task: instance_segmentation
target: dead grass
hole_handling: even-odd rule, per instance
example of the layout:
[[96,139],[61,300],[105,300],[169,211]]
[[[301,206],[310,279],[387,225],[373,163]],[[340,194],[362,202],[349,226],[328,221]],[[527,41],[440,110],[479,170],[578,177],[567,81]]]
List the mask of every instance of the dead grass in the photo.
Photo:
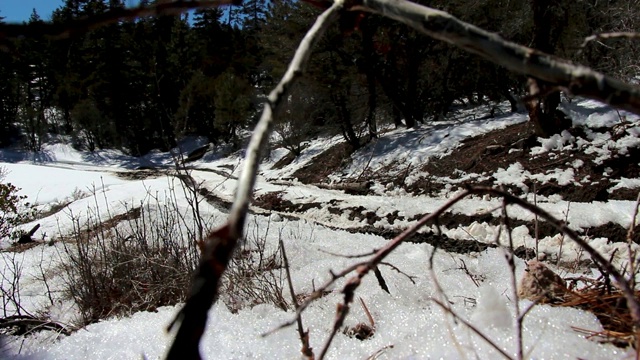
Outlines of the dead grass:
[[[634,332],[634,322],[628,307],[627,302],[623,294],[618,290],[605,283],[605,281],[600,281],[582,290],[576,291],[568,292],[563,301],[553,305],[578,308],[593,313],[600,321],[605,331],[598,332],[574,327],[574,330],[585,334],[589,338],[602,343],[611,343],[617,346],[622,347],[635,346],[637,342],[637,333]],[[636,291],[636,297],[640,297],[640,291]]]
[[[62,240],[64,250],[62,267],[66,295],[77,304],[81,314],[81,326],[114,316],[125,316],[138,311],[154,311],[158,306],[171,305],[186,299],[191,273],[197,264],[199,256],[194,240],[193,227],[182,226],[188,221],[177,205],[173,194],[165,204],[152,198],[149,202],[103,221],[94,213],[88,212],[86,221],[81,222],[78,217],[71,217],[74,225],[71,234]],[[107,212],[111,209],[101,209]]]

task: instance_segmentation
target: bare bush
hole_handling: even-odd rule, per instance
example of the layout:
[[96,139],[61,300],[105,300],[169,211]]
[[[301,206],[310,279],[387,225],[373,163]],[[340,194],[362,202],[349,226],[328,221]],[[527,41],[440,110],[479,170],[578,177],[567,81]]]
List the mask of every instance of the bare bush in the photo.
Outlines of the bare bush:
[[283,310],[287,310],[289,306],[283,294],[285,274],[283,255],[280,247],[269,249],[267,242],[267,238],[269,231],[269,226],[262,232],[256,220],[255,222],[253,232],[244,239],[242,245],[238,247],[222,280],[221,298],[230,311],[234,313],[245,307],[250,307],[261,304],[272,304]]
[[126,213],[112,217],[106,221],[101,221],[99,215],[89,210],[86,222],[81,224],[78,217],[71,213],[74,225],[69,241],[64,242],[63,264],[67,295],[79,305],[82,323],[87,324],[112,316],[127,315],[137,311],[152,311],[161,306],[174,304],[185,300],[192,273],[198,262],[199,255],[196,244],[195,226],[184,226],[189,222],[184,209],[178,206],[173,188],[163,199],[151,196],[139,207],[128,207]]
[[31,313],[26,309],[24,309],[21,303],[21,293],[20,288],[23,268],[21,258],[19,260],[20,254],[13,252],[0,252],[2,259],[3,266],[0,272],[0,288],[2,303],[2,318],[6,318],[10,316],[31,315]]

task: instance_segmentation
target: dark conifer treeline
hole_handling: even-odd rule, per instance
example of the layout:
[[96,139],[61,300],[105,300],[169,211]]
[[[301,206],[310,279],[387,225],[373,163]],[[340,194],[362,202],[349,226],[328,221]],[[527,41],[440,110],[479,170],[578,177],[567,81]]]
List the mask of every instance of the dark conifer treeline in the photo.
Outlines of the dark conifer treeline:
[[[108,25],[68,39],[55,41],[32,37],[12,40],[8,51],[0,52],[0,147],[19,141],[31,150],[39,150],[48,133],[66,135],[78,146],[91,150],[117,146],[137,156],[155,148],[168,149],[183,135],[206,135],[212,142],[239,145],[239,130],[249,128],[256,120],[263,97],[285,70],[293,51],[320,10],[306,3],[289,0],[246,0],[241,7],[200,10],[190,16],[164,16]],[[276,129],[287,148],[299,153],[303,140],[320,132],[340,132],[355,149],[377,135],[378,124],[383,120],[410,127],[426,121],[438,121],[457,104],[493,103],[508,100],[516,111],[516,98],[524,93],[526,80],[447,44],[430,39],[398,23],[372,15],[344,18],[340,26],[331,30],[314,51],[308,74],[289,98]],[[585,37],[595,33],[638,30],[640,9],[631,1],[545,1],[460,0],[456,1],[419,1],[426,5],[438,8],[520,44],[543,46],[543,50],[577,61],[627,80],[638,79],[637,45],[625,39],[608,40],[606,44],[594,42],[580,48]],[[124,0],[66,0],[63,6],[53,12],[50,21],[61,24],[124,6]],[[40,23],[41,17],[34,11],[28,23]],[[543,116],[548,109],[542,108],[538,113]]]

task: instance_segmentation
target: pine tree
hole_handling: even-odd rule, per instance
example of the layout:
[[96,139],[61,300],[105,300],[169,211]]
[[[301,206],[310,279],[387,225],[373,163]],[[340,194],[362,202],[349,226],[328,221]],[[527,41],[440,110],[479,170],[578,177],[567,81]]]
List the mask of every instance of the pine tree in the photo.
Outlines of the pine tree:
[[261,30],[265,20],[268,10],[267,4],[266,0],[245,0],[242,4],[242,8],[241,12],[243,19],[243,30],[250,33],[256,33]]
[[232,143],[235,147],[239,147],[238,129],[242,128],[245,124],[251,113],[252,107],[251,101],[253,89],[247,81],[236,75],[230,68],[217,78],[214,83],[215,101],[215,118],[213,126],[220,138],[224,141]]
[[[9,145],[13,132],[13,124],[15,123],[18,110],[18,83],[14,69],[15,65],[14,58],[11,53],[4,51],[0,51],[0,78],[3,81],[0,81],[0,147]],[[0,23],[3,23],[4,17],[0,17]]]
[[[16,63],[16,71],[19,83],[19,120],[26,136],[26,144],[29,149],[35,151],[40,151],[48,129],[45,111],[50,107],[53,90],[51,84],[51,75],[47,65],[49,57],[48,52],[48,42],[42,37],[32,37],[19,40],[17,46],[20,57]],[[41,25],[42,21],[34,8],[27,24],[29,26]]]

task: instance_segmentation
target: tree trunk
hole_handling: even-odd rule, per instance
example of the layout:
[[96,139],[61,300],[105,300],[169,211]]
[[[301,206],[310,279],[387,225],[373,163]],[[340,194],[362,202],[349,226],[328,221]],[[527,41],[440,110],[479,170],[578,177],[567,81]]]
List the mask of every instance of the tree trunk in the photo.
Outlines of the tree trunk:
[[343,135],[346,141],[351,145],[354,150],[358,149],[360,146],[360,142],[358,137],[355,132],[351,119],[351,115],[347,107],[346,100],[342,94],[334,94],[332,95],[334,103],[338,105],[338,115]]
[[[556,1],[548,0],[533,0],[532,5],[534,25],[534,30],[533,47],[548,54],[554,54],[555,50],[555,46],[565,26],[559,12],[560,8]],[[560,95],[559,91],[555,90],[550,93],[543,95],[538,99],[532,100],[525,103],[535,130],[537,136],[548,137],[569,128],[571,124],[557,108],[560,103]],[[548,84],[542,81],[530,79],[529,84],[529,96],[536,96],[546,91]]]
[[502,89],[501,92],[502,96],[507,99],[510,104],[510,110],[513,114],[514,113],[518,111],[518,102],[516,98],[511,94],[511,92],[505,89]]
[[375,30],[366,18],[361,24],[363,53],[364,65],[367,83],[368,97],[368,111],[366,117],[366,122],[368,126],[370,139],[378,138],[376,120],[377,98],[375,74],[375,66],[374,62],[375,56],[373,37]]

